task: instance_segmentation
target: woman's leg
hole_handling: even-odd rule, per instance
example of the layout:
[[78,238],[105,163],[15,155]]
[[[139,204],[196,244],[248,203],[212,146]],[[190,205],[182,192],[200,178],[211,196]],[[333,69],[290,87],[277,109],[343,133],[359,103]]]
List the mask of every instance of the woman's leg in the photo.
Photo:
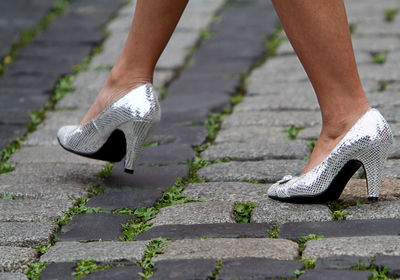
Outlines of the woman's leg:
[[358,119],[370,108],[360,81],[354,55],[347,18],[343,0],[272,0],[287,35],[305,69],[317,95],[322,115],[322,130],[313,152],[303,174],[310,170],[326,158],[335,146]]
[[108,78],[94,103],[84,117],[81,124],[87,123],[99,114],[102,110],[129,90],[137,86],[146,82],[152,82],[154,68],[161,54],[169,40],[183,12],[188,0],[138,0],[137,3],[133,22],[123,50],[119,58],[115,64]]

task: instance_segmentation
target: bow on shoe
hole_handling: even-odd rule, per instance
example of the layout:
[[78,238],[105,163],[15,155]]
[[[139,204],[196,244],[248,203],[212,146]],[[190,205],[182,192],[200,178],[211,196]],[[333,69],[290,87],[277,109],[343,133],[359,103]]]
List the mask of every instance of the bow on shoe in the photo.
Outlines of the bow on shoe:
[[285,176],[280,180],[275,183],[279,184],[283,184],[286,183],[294,178],[293,177],[292,175],[287,175]]

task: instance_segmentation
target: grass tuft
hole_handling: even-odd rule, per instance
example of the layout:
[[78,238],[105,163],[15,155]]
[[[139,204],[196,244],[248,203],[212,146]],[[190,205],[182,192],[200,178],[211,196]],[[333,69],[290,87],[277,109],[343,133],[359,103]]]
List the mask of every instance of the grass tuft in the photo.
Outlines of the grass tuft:
[[86,275],[98,270],[104,270],[109,269],[115,267],[115,266],[110,264],[106,265],[98,265],[95,261],[94,259],[89,259],[87,260],[83,260],[78,262],[74,273],[73,271],[73,275],[77,278],[74,279],[79,280],[80,280]]
[[251,218],[251,214],[253,210],[257,207],[257,204],[253,203],[235,203],[233,209],[234,216],[237,223],[249,223]]
[[396,8],[388,8],[390,9],[385,9],[385,21],[388,22],[393,22],[398,12],[398,9]]
[[290,125],[292,126],[289,126],[285,128],[285,132],[289,133],[288,134],[287,138],[290,140],[296,140],[297,138],[298,133],[304,128],[300,127],[297,126],[292,125]]
[[157,239],[152,239],[145,249],[144,256],[142,260],[139,264],[142,268],[144,270],[138,275],[140,276],[144,279],[146,279],[150,278],[153,274],[154,263],[152,262],[152,258],[153,258],[158,255],[163,253],[163,252],[162,248],[165,246],[165,242],[169,239],[163,238],[155,238]]
[[267,231],[269,239],[270,238],[278,238],[278,236],[280,232],[280,228],[281,227],[277,226],[275,227],[271,230]]

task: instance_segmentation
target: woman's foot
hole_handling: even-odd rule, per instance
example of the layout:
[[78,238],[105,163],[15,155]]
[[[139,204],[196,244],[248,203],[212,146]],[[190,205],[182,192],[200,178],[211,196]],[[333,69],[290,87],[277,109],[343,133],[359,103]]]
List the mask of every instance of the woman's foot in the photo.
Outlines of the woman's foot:
[[85,124],[89,122],[99,115],[104,109],[117,100],[132,89],[146,83],[151,83],[152,79],[149,77],[130,77],[124,74],[116,74],[117,71],[112,70],[96,99],[87,112],[80,123],[81,125]]
[[319,137],[315,145],[311,155],[307,164],[301,175],[305,174],[311,170],[324,160],[331,152],[346,134],[352,126],[356,123],[358,119],[366,113],[371,107],[367,104],[360,106],[355,110],[343,117],[332,118],[333,122],[325,121],[323,126]]

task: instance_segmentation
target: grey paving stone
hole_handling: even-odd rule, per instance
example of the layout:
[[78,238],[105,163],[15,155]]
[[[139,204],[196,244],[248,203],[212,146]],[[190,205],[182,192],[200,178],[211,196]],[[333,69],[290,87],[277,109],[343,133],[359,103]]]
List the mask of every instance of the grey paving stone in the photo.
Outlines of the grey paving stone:
[[291,277],[295,277],[294,272],[296,270],[301,270],[304,268],[304,264],[300,262],[292,261],[287,261],[270,259],[258,258],[238,258],[236,259],[228,259],[223,262],[223,265],[218,274],[217,279],[225,280],[232,279],[286,279]]
[[304,158],[310,154],[307,142],[298,140],[292,141],[270,142],[264,140],[259,142],[251,141],[244,143],[225,143],[213,145],[200,154],[203,158],[207,158],[213,161],[218,159],[229,158],[240,161],[251,160],[281,159],[300,159]]
[[20,163],[16,164],[16,170],[12,172],[3,174],[0,177],[0,185],[34,185],[41,184],[48,187],[49,191],[56,192],[57,188],[53,190],[47,186],[58,184],[62,185],[67,184],[74,184],[78,187],[82,187],[82,184],[86,184],[86,188],[90,185],[96,185],[101,183],[102,181],[98,174],[102,167],[98,165],[94,165],[66,163],[58,162],[60,163],[37,163],[33,164],[29,163]]
[[112,241],[96,242],[82,243],[71,241],[73,242],[59,242],[54,246],[50,248],[48,252],[41,256],[40,261],[53,262],[67,262],[70,260],[78,260],[93,259],[99,262],[124,261],[138,261],[142,259],[147,242],[143,241],[127,242],[116,242]]
[[177,32],[174,32],[163,53],[157,63],[156,68],[167,69],[175,69],[180,67],[184,64],[186,56],[190,50],[190,47],[194,46],[199,36],[198,32],[178,32],[181,30],[177,29]]
[[394,257],[388,256],[376,256],[376,257],[373,261],[373,265],[376,267],[385,267],[388,269],[389,273],[390,276],[395,277],[400,277],[400,267],[399,265],[400,261],[400,257],[398,256]]
[[198,279],[207,279],[212,276],[216,264],[216,260],[206,259],[192,259],[188,260],[168,260],[160,261],[156,262],[154,269],[153,268],[154,274],[152,279],[167,280],[175,280]]
[[66,199],[69,197],[76,198],[84,196],[88,187],[86,184],[79,183],[75,182],[69,183],[58,183],[51,186],[44,184],[37,183],[31,184],[21,184],[15,185],[11,183],[10,185],[0,184],[0,196],[5,196],[3,195],[9,194],[22,199],[36,199],[34,200],[43,199]]
[[307,140],[314,139],[318,139],[319,135],[321,131],[321,127],[320,125],[316,125],[318,126],[307,127],[299,131],[299,132],[297,135],[297,139],[302,139]]
[[76,263],[67,262],[65,263],[48,263],[42,272],[40,279],[43,280],[76,280],[75,275],[73,275],[73,272],[75,272]]
[[[78,124],[81,120],[86,112],[82,111],[72,110],[67,110],[63,111],[58,111],[48,112],[44,121],[38,126],[38,130],[37,133],[40,133],[40,131],[45,130],[51,130],[57,132],[60,127],[65,125],[69,125]],[[57,134],[54,134],[55,139],[56,138]],[[72,95],[74,95],[71,93],[66,96]],[[32,133],[28,138],[32,137]],[[63,101],[66,97],[62,99]]]
[[156,217],[156,218],[152,220],[153,225],[155,226],[178,223],[179,224],[199,224],[222,223],[235,223],[233,216],[233,204],[228,202],[198,202],[194,203],[188,203],[171,206],[160,209],[160,211]]
[[[124,31],[125,30],[118,30],[118,32],[111,32],[110,36],[106,39],[103,45],[103,52],[93,57],[93,58],[90,64],[91,68],[95,68],[100,66],[109,65],[114,65],[122,51],[128,34],[128,30]],[[128,24],[124,28],[129,28],[131,24],[132,20],[130,18],[126,18],[121,20],[117,19],[115,21],[114,26],[118,24],[119,25],[122,23]],[[101,80],[100,83],[102,86],[105,80]],[[134,13],[134,7],[131,12]]]
[[27,268],[26,264],[32,263],[37,260],[37,252],[35,249],[18,247],[4,246],[0,246],[0,272],[22,272]]
[[358,267],[362,265],[365,267],[369,267],[370,265],[370,261],[369,259],[364,257],[350,256],[333,256],[329,257],[316,260],[315,269],[322,270],[332,270],[330,269],[337,270],[347,270],[352,269]]
[[164,126],[160,125],[152,132],[146,140],[146,141],[151,142],[156,142],[162,144],[176,143],[177,144],[188,144],[194,146],[198,146],[202,144],[206,139],[207,135],[207,131],[203,125],[193,126],[192,127],[188,126],[173,126],[175,127],[168,126]]
[[288,83],[269,83],[267,87],[266,84],[262,82],[262,78],[261,77],[256,80],[252,81],[252,80],[249,81],[247,89],[247,96],[251,96],[266,95],[271,94],[278,95],[285,91],[285,94],[296,95],[298,94],[303,95],[314,91],[312,86],[309,81],[295,81]]
[[191,146],[192,145],[176,144],[171,144],[169,145],[162,145],[151,147],[145,147],[139,156],[137,160],[137,165],[161,165],[176,164],[185,163],[189,160],[190,161],[195,157],[195,153]]
[[252,224],[248,223],[244,224],[224,223],[220,224],[215,223],[211,224],[205,224],[183,225],[182,224],[176,225],[168,225],[154,226],[149,230],[138,235],[134,240],[149,240],[153,238],[164,237],[168,237],[175,240],[178,239],[213,238],[225,237],[223,238],[258,238],[267,236],[267,231],[272,229],[272,226],[268,224]]
[[109,280],[107,279],[120,280],[129,279],[136,280],[140,280],[143,278],[137,274],[141,272],[142,272],[142,268],[136,265],[129,265],[131,266],[117,267],[111,268],[111,269],[95,271],[91,273],[84,277],[83,278],[83,279],[88,280],[92,279],[101,280]]
[[377,255],[400,256],[400,236],[390,236],[374,236],[352,237],[323,238],[306,242],[306,248],[302,256],[305,258],[323,258],[332,256],[349,255],[353,255],[363,257],[372,257]]
[[280,56],[272,57],[269,61],[253,71],[251,76],[249,80],[250,83],[263,83],[263,85],[267,84],[287,82],[305,81],[307,80],[307,76],[297,56],[293,55],[288,55],[286,56]]
[[101,89],[108,76],[108,72],[96,71],[83,71],[85,72],[80,72],[76,77],[74,81],[74,87],[83,90],[89,90],[97,92],[99,92]]
[[[67,124],[71,124],[75,125],[79,124],[85,114],[90,107],[96,98],[99,92],[94,89],[84,89],[78,88],[72,92],[67,94],[62,100],[57,103],[56,108],[58,110],[54,113],[61,113],[74,114],[78,120],[74,122],[70,122]],[[64,119],[63,123],[67,122]]]
[[50,243],[51,239],[50,235],[54,233],[58,230],[58,226],[53,223],[47,222],[0,222],[0,246],[9,246],[32,247],[36,247],[40,245]]
[[158,190],[134,190],[136,191],[124,192],[109,192],[102,194],[96,196],[89,200],[86,205],[92,207],[99,207],[104,210],[110,211],[119,209],[124,208],[135,209],[139,206],[144,207],[151,207],[162,196],[162,192]]
[[341,270],[308,270],[298,278],[301,280],[310,280],[319,279],[334,280],[338,279],[349,280],[365,280],[369,279],[372,275],[372,273],[368,271],[361,271]]
[[291,125],[303,127],[316,125],[321,123],[320,118],[319,112],[313,111],[292,111],[276,112],[267,111],[263,112],[251,112],[235,113],[225,118],[221,126],[223,129],[232,127],[243,126],[289,126]]
[[0,202],[0,221],[7,222],[37,221],[54,221],[58,217],[62,216],[63,211],[67,210],[73,205],[73,201],[69,200],[6,200],[2,199]]
[[321,235],[327,237],[365,236],[394,235],[400,234],[400,219],[379,219],[377,220],[361,220],[341,221],[315,222],[287,223],[282,225],[280,229],[279,237],[282,238],[296,239],[301,236],[305,236],[312,234]]
[[347,212],[351,214],[345,217],[348,220],[358,220],[375,219],[396,218],[400,218],[400,201],[382,201],[377,203],[366,204],[355,206],[350,207],[346,209],[346,213]]
[[270,94],[251,96],[246,97],[244,101],[235,106],[235,112],[250,112],[272,110],[318,110],[319,106],[314,92],[311,91],[304,94],[296,94],[283,92],[279,94],[274,95]]
[[396,159],[390,159],[385,162],[385,167],[384,167],[382,176],[385,178],[400,178],[400,171],[398,167],[400,163],[400,160]]
[[153,259],[155,262],[163,260],[176,259],[176,260],[189,259],[223,259],[249,257],[268,258],[282,260],[293,260],[298,255],[298,245],[292,241],[279,239],[259,238],[222,238],[210,239],[190,239],[173,241],[167,242],[163,250],[165,252]]
[[251,221],[256,223],[263,222],[275,224],[281,224],[289,222],[316,221],[328,221],[333,220],[331,213],[328,207],[324,205],[314,204],[300,204],[284,203],[270,199],[259,202],[257,208],[253,210],[251,217]]
[[31,163],[29,164],[38,163],[65,163],[84,164],[88,164],[100,166],[99,168],[104,165],[105,165],[104,161],[100,161],[91,159],[73,154],[64,150],[59,146],[55,146],[53,147],[22,147],[19,151],[15,153],[11,156],[10,161],[18,163]]
[[246,142],[250,139],[254,141],[264,140],[268,139],[269,141],[274,142],[281,141],[287,139],[288,135],[284,127],[257,126],[249,126],[247,127],[242,127],[238,130],[236,127],[225,129],[219,131],[215,140],[215,143],[234,142]]
[[263,184],[256,184],[240,182],[211,182],[209,183],[193,183],[188,185],[183,192],[187,198],[195,200],[212,201],[219,201],[242,202],[256,202],[268,199],[267,190],[268,192],[269,185]]
[[0,272],[0,280],[26,280],[28,279],[26,275],[21,273],[14,273],[4,272]]
[[123,234],[122,224],[129,222],[127,221],[136,219],[130,215],[99,213],[94,213],[92,214],[83,214],[74,216],[70,222],[66,226],[62,228],[61,234],[56,237],[59,241],[95,241],[99,240],[108,241],[119,241]]
[[135,171],[134,175],[128,174],[123,171],[122,163],[119,163],[114,166],[112,174],[104,182],[106,192],[126,190],[149,189],[158,189],[165,190],[176,183],[176,179],[186,177],[189,173],[189,169],[188,165],[177,165],[154,167],[147,167],[141,166],[135,167]]
[[301,170],[305,167],[306,162],[301,160],[293,160],[289,161],[281,160],[267,160],[263,161],[241,162],[232,162],[213,164],[199,170],[198,174],[199,178],[203,178],[209,181],[236,181],[257,180],[270,183],[274,183],[279,180],[284,176],[290,174],[300,174]]
[[170,128],[172,133],[175,126],[189,126],[192,124],[196,124],[203,125],[204,121],[208,119],[209,111],[204,108],[199,108],[184,110],[177,111],[173,108],[166,108],[161,101],[162,113],[161,121],[158,127],[154,130],[154,134],[157,134],[158,129],[163,127]]

